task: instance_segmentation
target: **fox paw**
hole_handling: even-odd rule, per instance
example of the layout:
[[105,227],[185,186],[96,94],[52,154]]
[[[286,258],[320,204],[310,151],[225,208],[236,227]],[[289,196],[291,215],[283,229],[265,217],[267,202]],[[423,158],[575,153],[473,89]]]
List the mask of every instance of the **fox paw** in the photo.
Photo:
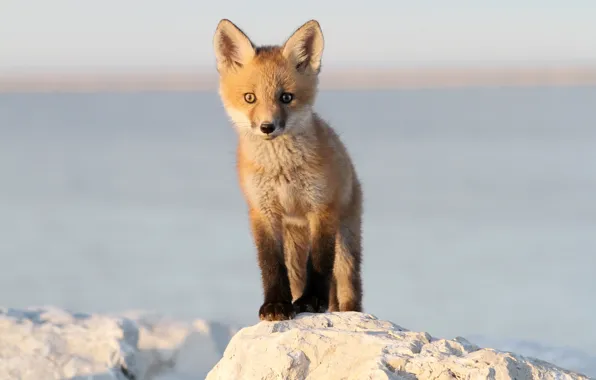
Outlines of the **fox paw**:
[[294,309],[297,314],[306,312],[315,313],[323,313],[327,310],[328,306],[328,301],[315,296],[302,296],[293,303]]
[[259,316],[261,321],[280,321],[287,320],[291,319],[295,317],[295,312],[293,307],[291,303],[287,302],[266,302],[259,308]]

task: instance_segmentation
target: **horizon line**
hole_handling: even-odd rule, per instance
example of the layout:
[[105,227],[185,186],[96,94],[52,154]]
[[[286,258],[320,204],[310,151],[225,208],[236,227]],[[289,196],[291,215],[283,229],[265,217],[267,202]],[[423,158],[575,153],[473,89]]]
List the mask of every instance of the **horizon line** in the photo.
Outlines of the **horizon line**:
[[[320,90],[407,89],[457,87],[500,86],[596,86],[596,64],[581,65],[487,66],[477,67],[462,65],[455,66],[389,67],[361,67],[329,68],[320,73]],[[29,92],[57,92],[148,91],[208,91],[217,89],[218,75],[214,68],[184,66],[163,68],[132,68],[96,71],[92,70],[49,71],[0,73],[0,93]]]

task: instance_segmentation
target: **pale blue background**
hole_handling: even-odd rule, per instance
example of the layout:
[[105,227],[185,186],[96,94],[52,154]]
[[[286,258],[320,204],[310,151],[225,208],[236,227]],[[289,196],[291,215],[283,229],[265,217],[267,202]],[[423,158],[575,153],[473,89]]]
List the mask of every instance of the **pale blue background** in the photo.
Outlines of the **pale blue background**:
[[229,18],[240,26],[258,43],[280,43],[303,22],[314,17],[321,22],[326,40],[325,64],[330,66],[423,65],[457,64],[496,65],[510,64],[523,65],[596,62],[596,2],[589,0],[562,1],[546,0],[475,2],[462,0],[440,1],[373,0],[353,2],[342,0],[302,0],[298,2],[273,0],[231,1],[163,0],[97,1],[62,0],[43,1],[23,0],[0,0],[0,72],[44,69],[48,68],[69,70],[93,67],[116,69],[130,67],[213,66],[211,39],[219,18]]

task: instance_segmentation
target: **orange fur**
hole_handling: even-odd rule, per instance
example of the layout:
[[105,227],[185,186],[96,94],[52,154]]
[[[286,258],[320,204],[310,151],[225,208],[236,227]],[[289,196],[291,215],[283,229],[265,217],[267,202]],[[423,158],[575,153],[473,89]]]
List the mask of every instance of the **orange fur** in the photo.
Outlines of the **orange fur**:
[[304,24],[281,46],[256,47],[242,31],[228,20],[221,20],[213,38],[220,81],[219,92],[224,106],[238,132],[237,159],[238,180],[248,206],[252,231],[259,255],[265,298],[260,314],[260,319],[275,320],[291,318],[294,313],[286,306],[293,300],[295,311],[360,311],[362,292],[360,275],[362,194],[360,184],[347,150],[336,133],[313,109],[316,96],[323,48],[323,36],[319,25],[314,19]]

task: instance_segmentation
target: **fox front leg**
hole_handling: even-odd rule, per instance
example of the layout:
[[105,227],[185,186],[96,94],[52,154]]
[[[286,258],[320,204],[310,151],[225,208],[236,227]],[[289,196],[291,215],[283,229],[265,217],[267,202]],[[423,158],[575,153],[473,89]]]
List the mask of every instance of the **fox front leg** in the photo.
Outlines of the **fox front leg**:
[[296,313],[309,312],[325,312],[329,306],[329,296],[334,264],[335,255],[336,225],[324,216],[318,215],[311,219],[311,251],[307,263],[306,284],[302,296],[294,302],[294,309]]
[[291,302],[292,298],[287,269],[283,257],[283,246],[282,242],[275,238],[273,231],[268,222],[258,215],[251,213],[251,224],[253,236],[257,250],[259,264],[261,272],[264,301],[259,310],[259,316],[260,320],[273,321],[278,321],[291,319],[296,315]]

